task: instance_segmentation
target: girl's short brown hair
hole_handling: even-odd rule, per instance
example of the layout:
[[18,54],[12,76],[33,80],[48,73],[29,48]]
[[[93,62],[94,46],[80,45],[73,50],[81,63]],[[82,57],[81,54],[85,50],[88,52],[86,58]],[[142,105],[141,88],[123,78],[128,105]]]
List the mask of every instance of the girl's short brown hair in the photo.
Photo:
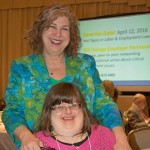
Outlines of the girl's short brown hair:
[[58,83],[57,85],[53,86],[47,95],[45,99],[45,102],[43,108],[42,113],[39,120],[39,125],[38,130],[41,131],[46,130],[50,135],[53,130],[52,124],[51,121],[51,111],[53,110],[49,109],[53,106],[58,105],[63,102],[68,103],[73,103],[75,98],[77,103],[80,103],[82,107],[81,108],[82,111],[84,115],[84,120],[83,127],[81,132],[84,133],[91,130],[90,129],[92,124],[95,125],[99,124],[98,123],[98,121],[93,117],[89,111],[86,106],[86,103],[83,96],[82,95],[80,91],[75,84],[71,83],[61,82],[63,83]]

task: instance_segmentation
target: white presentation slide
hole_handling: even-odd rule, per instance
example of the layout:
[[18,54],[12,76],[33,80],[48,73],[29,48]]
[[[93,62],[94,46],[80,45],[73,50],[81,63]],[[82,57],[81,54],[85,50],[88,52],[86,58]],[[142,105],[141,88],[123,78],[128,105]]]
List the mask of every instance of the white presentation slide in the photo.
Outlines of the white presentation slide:
[[133,85],[150,86],[150,13],[141,14],[124,16],[112,17],[91,19],[87,20],[80,20],[80,26],[79,24],[81,39],[81,45],[80,52],[85,53],[91,55],[95,58],[98,71],[102,80],[108,79],[114,81],[115,85]]

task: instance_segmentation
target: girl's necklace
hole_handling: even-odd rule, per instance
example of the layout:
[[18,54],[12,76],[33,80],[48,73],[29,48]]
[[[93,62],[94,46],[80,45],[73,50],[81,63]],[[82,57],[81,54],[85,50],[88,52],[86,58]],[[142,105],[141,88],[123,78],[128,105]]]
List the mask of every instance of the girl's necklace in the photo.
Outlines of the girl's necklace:
[[[86,133],[87,137],[88,137],[88,141],[90,149],[91,150],[92,150],[91,142],[90,141],[88,133]],[[61,150],[60,147],[59,143],[56,137],[56,141],[58,148],[58,150]],[[76,146],[72,143],[71,145],[77,149],[80,148]]]

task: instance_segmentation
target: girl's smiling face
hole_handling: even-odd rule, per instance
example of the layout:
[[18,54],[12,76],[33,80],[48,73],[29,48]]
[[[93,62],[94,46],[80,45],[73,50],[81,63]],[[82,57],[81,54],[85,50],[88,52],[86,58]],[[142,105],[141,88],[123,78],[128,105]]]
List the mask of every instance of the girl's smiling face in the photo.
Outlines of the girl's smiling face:
[[81,132],[83,125],[84,119],[84,115],[82,110],[80,106],[76,103],[70,104],[66,103],[62,103],[57,107],[63,107],[62,111],[58,112],[57,110],[53,110],[51,113],[51,118],[52,124],[54,131],[55,132],[60,134],[58,135],[72,136],[76,134]]

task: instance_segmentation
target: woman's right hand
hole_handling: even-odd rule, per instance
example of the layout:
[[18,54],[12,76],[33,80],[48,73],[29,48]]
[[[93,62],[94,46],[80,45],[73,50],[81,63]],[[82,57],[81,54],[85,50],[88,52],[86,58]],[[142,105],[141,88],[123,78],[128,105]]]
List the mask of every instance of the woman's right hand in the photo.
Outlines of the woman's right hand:
[[43,147],[43,143],[29,130],[26,126],[19,126],[19,128],[18,126],[14,132],[14,136],[21,141],[21,146],[20,150],[40,150],[40,147]]
[[40,147],[43,147],[43,143],[33,134],[32,133],[30,134],[24,135],[22,139],[21,140],[21,150],[40,150]]

